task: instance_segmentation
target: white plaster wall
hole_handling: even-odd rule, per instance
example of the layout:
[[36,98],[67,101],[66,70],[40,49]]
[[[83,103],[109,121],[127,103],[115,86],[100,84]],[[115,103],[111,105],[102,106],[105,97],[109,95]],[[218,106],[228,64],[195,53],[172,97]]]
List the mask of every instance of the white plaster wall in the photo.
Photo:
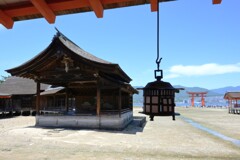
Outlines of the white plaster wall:
[[46,115],[37,115],[36,118],[36,126],[47,127],[58,127],[77,128],[97,129],[113,129],[120,130],[125,128],[133,119],[133,113],[131,112],[126,112],[128,113],[121,114],[121,118],[118,114],[114,115],[110,115],[90,116],[66,116]]

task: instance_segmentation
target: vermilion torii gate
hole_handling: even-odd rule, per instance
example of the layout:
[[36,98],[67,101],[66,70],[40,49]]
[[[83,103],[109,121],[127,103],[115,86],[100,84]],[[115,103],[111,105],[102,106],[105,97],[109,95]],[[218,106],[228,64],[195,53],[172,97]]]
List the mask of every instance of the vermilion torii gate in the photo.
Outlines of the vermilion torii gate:
[[191,106],[194,106],[194,97],[201,97],[201,106],[205,106],[205,101],[204,97],[206,97],[206,94],[209,92],[186,92],[190,95],[188,96],[191,97]]

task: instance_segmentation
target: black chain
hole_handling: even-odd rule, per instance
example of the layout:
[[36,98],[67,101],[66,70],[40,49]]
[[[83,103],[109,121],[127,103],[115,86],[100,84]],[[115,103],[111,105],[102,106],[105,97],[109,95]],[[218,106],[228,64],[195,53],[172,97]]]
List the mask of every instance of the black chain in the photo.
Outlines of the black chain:
[[159,3],[158,1],[157,8],[157,59],[156,60],[157,68],[159,71],[160,65],[162,58],[159,59]]

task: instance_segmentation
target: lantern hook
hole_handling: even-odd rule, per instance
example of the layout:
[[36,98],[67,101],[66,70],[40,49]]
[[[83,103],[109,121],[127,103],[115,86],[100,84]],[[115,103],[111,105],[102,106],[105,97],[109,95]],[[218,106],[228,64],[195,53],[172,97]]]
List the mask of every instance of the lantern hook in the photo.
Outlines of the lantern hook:
[[160,70],[160,65],[162,58],[162,56],[159,60],[159,58],[156,59],[157,69],[158,70]]

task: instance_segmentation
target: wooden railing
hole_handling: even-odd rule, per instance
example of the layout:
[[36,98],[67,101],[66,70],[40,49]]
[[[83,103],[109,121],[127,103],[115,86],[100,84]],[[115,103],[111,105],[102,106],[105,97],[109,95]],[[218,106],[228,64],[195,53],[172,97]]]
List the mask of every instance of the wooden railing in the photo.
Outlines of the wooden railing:
[[[101,112],[99,113],[104,114],[119,114],[119,110],[101,110]],[[121,114],[131,111],[131,109],[127,108],[125,109],[121,109],[120,112]]]
[[[83,113],[85,112],[81,113],[78,113],[66,112],[66,110],[63,110],[59,108],[50,108],[48,109],[40,110],[40,114],[43,115],[96,115],[96,112],[89,112]],[[127,109],[123,109],[119,112],[119,110],[101,110],[100,113],[103,114],[118,114],[120,113],[123,114],[128,112],[132,110],[128,108]],[[68,114],[71,113],[73,114]]]

